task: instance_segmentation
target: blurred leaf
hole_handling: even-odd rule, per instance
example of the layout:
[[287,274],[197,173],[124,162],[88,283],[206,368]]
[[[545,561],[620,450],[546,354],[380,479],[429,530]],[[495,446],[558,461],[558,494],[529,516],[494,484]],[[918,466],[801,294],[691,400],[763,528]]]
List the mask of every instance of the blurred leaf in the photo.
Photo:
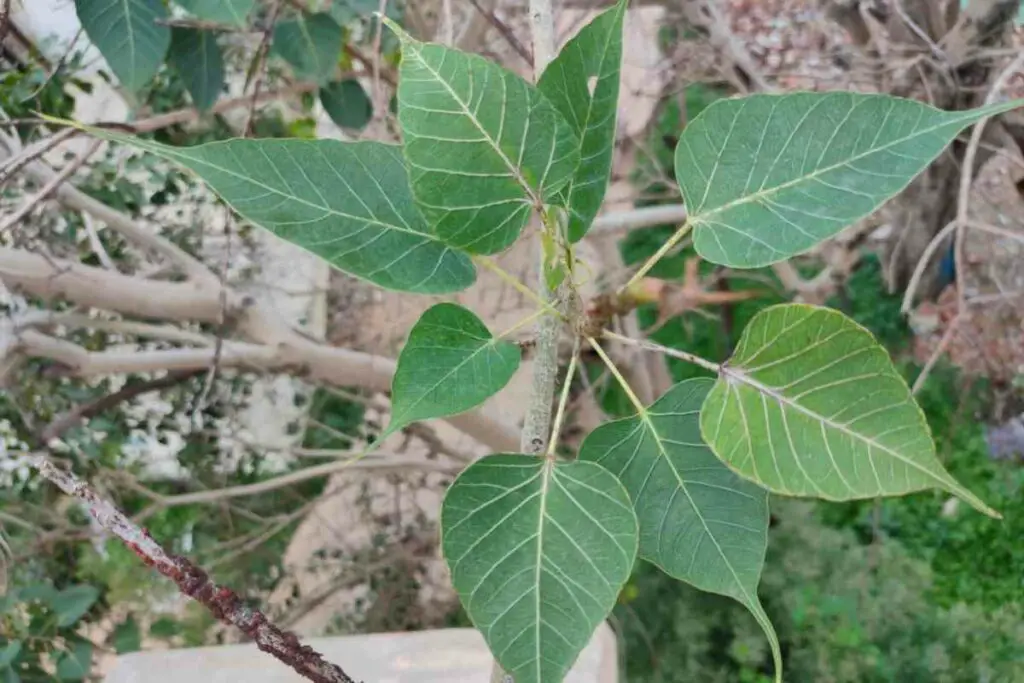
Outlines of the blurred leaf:
[[372,102],[360,83],[354,79],[348,79],[339,81],[334,81],[320,89],[320,100],[325,110],[335,124],[345,129],[362,130],[372,118],[373,110]]
[[224,67],[222,54],[214,33],[210,31],[175,27],[172,33],[172,38],[168,58],[169,63],[180,75],[197,109],[206,110],[215,103],[224,86]]
[[156,21],[169,19],[167,11],[161,0],[75,0],[76,11],[80,22],[90,40],[99,50],[122,85],[130,91],[138,91],[153,77],[162,65],[170,43],[170,29]]
[[51,599],[51,605],[58,617],[58,626],[63,628],[73,625],[86,613],[99,597],[99,590],[93,586],[87,585],[80,585],[68,588],[62,591]]
[[242,26],[247,25],[249,16],[256,0],[175,0],[181,7],[198,18],[212,22]]
[[116,651],[119,654],[138,651],[141,647],[141,636],[139,627],[133,616],[128,616],[124,621],[115,628],[113,635],[113,644]]
[[4,647],[0,648],[0,670],[10,665],[22,650],[22,644],[20,640],[14,640],[7,643]]
[[323,84],[329,81],[334,74],[342,48],[344,30],[326,13],[318,13],[308,16],[301,16],[293,20],[279,22],[275,27],[273,38],[273,50],[290,64],[298,78]]
[[59,681],[76,681],[85,679],[88,675],[91,668],[93,651],[94,647],[90,642],[77,641],[69,652],[61,653],[56,666],[56,676]]

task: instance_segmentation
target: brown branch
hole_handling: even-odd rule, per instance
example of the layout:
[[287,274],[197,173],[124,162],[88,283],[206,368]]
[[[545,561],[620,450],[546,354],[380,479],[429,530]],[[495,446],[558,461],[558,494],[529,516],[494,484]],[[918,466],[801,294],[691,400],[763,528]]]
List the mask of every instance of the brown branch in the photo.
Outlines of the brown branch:
[[[146,280],[98,268],[40,256],[20,250],[0,247],[0,280],[9,287],[18,287],[25,293],[45,299],[56,298],[137,317],[170,320],[190,320],[216,324],[221,317],[220,290],[216,281],[180,283]],[[294,330],[270,309],[232,291],[228,294],[229,310],[237,318],[237,331],[255,344],[232,341],[225,345],[221,365],[275,372],[289,372],[341,387],[356,386],[380,392],[390,392],[395,360],[319,343]],[[187,369],[208,368],[213,359],[213,348],[148,351],[88,352],[70,343],[27,329],[19,334],[16,344],[26,354],[52,358],[85,375],[125,372],[150,372],[162,369]],[[481,409],[445,419],[456,428],[498,452],[513,452],[519,445],[518,431]]]
[[532,53],[515,35],[511,28],[494,13],[491,9],[483,7],[478,0],[469,0],[473,6],[502,36],[511,47],[529,64],[533,64],[533,57]]
[[199,371],[191,371],[175,372],[163,377],[146,381],[130,382],[114,393],[108,394],[88,403],[82,404],[60,415],[49,423],[39,434],[39,441],[44,445],[57,438],[81,421],[91,418],[145,393],[161,390],[175,386],[197,375]]
[[245,605],[236,593],[229,588],[217,585],[204,571],[183,557],[168,554],[148,533],[131,522],[127,517],[71,473],[60,469],[44,456],[36,456],[33,461],[34,468],[66,494],[82,501],[99,524],[115,535],[146,564],[174,582],[180,591],[206,607],[215,618],[240,630],[254,641],[259,649],[273,656],[294,670],[305,679],[319,683],[356,683],[341,667],[326,661],[322,655],[308,646],[303,645],[295,634],[283,630],[268,620],[262,612]]
[[135,317],[171,320],[192,320],[216,324],[220,317],[219,287],[199,282],[172,282],[145,280],[95,267],[58,259],[53,259],[18,249],[0,247],[0,278],[7,286],[18,288],[25,293],[47,300],[63,299],[87,306],[114,311]]

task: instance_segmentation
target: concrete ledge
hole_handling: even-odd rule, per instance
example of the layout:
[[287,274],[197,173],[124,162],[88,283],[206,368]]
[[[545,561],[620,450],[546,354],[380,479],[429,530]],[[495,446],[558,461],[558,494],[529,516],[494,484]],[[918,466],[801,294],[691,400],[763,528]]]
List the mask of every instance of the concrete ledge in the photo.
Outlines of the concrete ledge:
[[[474,629],[445,629],[410,633],[395,633],[308,639],[304,641],[341,666],[354,678],[365,683],[489,683],[492,659],[480,634]],[[261,652],[253,644],[141,652],[120,656],[111,672],[105,679],[107,683],[297,683],[304,680],[283,664]],[[616,636],[604,622],[567,677],[564,683],[618,683],[617,645]]]

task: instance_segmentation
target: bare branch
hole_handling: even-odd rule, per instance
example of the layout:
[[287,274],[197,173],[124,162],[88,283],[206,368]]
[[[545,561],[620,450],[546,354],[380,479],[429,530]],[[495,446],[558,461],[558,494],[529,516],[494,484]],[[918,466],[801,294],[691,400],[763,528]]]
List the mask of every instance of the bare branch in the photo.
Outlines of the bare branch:
[[82,501],[98,523],[116,536],[144,562],[174,582],[182,593],[202,604],[220,621],[234,626],[253,639],[259,649],[270,654],[308,680],[318,683],[356,683],[341,667],[327,661],[317,652],[308,646],[302,645],[297,636],[280,628],[271,622],[258,610],[247,607],[231,589],[218,585],[202,570],[183,557],[168,554],[147,532],[134,524],[121,512],[71,473],[60,469],[44,456],[38,456],[33,459],[34,468],[66,494]]
[[90,156],[96,152],[102,143],[100,140],[94,140],[85,152],[69,163],[58,173],[54,174],[37,193],[28,198],[21,206],[0,225],[0,235],[5,233],[31,213],[37,206],[45,200],[86,162]]
[[214,323],[220,319],[220,308],[217,283],[187,282],[181,283],[145,280],[116,272],[59,259],[52,259],[22,250],[0,247],[0,279],[9,287],[20,288],[23,292],[46,300],[61,298],[83,305],[115,311],[136,317],[171,320],[191,320]]

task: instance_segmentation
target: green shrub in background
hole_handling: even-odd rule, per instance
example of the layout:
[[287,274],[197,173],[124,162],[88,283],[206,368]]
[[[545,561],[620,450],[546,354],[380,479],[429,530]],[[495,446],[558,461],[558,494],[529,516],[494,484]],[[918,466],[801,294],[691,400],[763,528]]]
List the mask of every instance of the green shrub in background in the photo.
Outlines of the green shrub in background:
[[[865,546],[853,530],[832,528],[821,521],[815,503],[772,498],[773,525],[763,579],[765,606],[780,635],[790,683],[1013,683],[1024,680],[1024,611],[1018,602],[993,610],[960,604],[945,608],[932,601],[933,577],[928,562],[914,557],[897,541]],[[635,683],[759,683],[770,680],[770,657],[756,624],[741,607],[674,582],[650,566],[641,567],[627,588],[615,615],[624,643],[625,680]]]

